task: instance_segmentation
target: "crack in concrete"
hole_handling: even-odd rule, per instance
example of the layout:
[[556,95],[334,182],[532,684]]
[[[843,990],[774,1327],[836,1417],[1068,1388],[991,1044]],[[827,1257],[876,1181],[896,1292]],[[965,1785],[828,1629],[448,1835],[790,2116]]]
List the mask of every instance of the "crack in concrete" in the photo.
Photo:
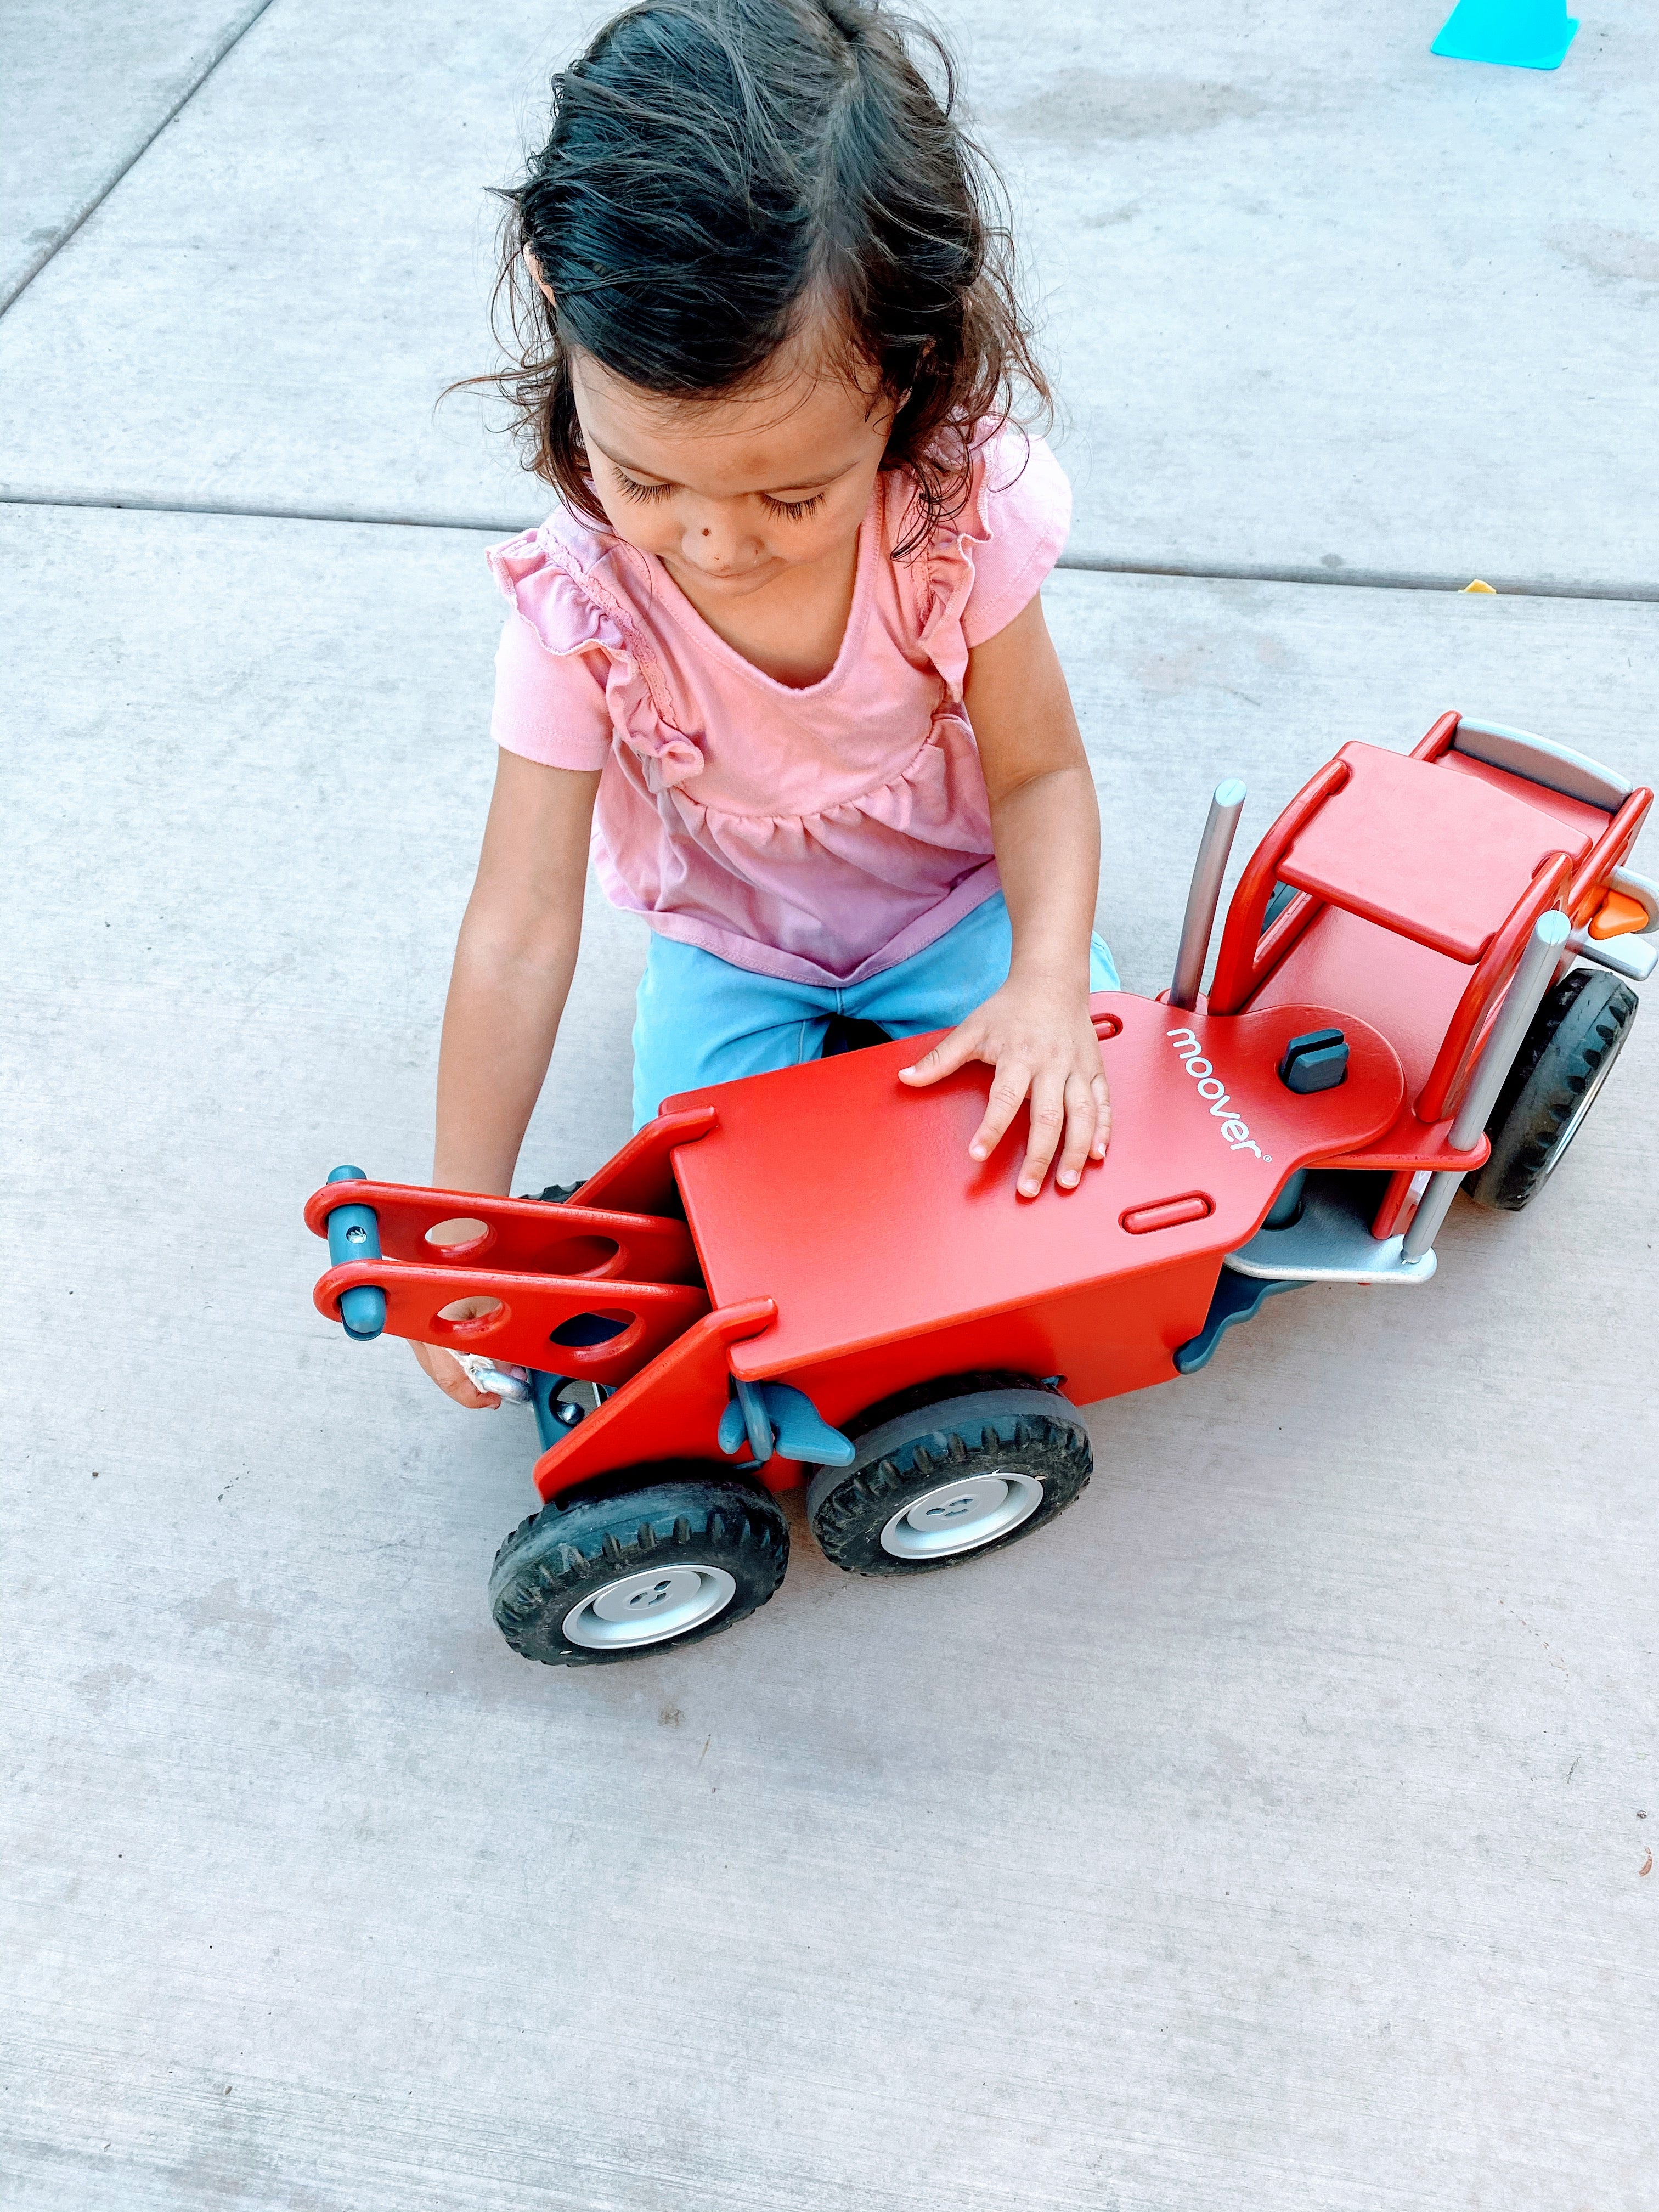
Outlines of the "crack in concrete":
[[[1251,582],[1307,584],[1437,592],[1462,592],[1473,579],[1451,574],[1364,568],[1342,564],[1334,568],[1323,562],[1315,566],[1138,561],[1068,550],[1056,564],[1062,568],[1102,573]],[[1494,568],[1488,578],[1497,596],[1648,602],[1659,600],[1659,584],[1629,581],[1569,581],[1555,579],[1506,577]]]
[[23,268],[9,287],[0,290],[0,317],[3,317],[45,267],[48,265],[94,214],[271,4],[273,0],[260,0],[224,33],[175,100],[138,146],[87,196],[63,228]]
[[[0,491],[0,506],[58,507],[240,519],[458,531],[510,537],[536,526],[526,519],[486,519],[439,514],[391,514],[369,508],[179,501],[134,496],[115,499],[87,495]],[[1208,580],[1327,586],[1434,592],[1461,592],[1469,580],[1454,574],[1341,567],[1137,560],[1068,550],[1055,564],[1062,571]],[[1498,596],[1651,603],[1659,600],[1659,584],[1505,578],[1494,569]]]

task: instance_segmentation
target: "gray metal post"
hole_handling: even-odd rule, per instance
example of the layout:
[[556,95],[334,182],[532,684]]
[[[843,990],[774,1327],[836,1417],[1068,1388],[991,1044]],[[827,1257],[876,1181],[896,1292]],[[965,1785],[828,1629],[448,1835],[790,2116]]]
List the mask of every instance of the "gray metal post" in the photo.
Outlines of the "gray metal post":
[[[1478,1140],[1539,1005],[1552,980],[1571,931],[1566,915],[1553,910],[1540,919],[1504,998],[1503,1006],[1451,1128],[1448,1142],[1455,1150],[1468,1150]],[[1462,1171],[1442,1171],[1431,1176],[1404,1238],[1401,1255],[1407,1261],[1419,1258],[1431,1247],[1463,1177]]]
[[1189,890],[1175,970],[1168,1002],[1171,1007],[1189,1010],[1196,1005],[1225,867],[1247,790],[1243,781],[1230,777],[1216,787],[1197,854]]

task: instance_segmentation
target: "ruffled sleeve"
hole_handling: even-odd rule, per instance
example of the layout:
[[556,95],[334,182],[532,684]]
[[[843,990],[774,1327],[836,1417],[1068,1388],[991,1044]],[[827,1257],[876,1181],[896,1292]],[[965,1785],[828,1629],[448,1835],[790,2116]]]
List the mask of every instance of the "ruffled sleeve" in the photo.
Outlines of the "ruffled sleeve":
[[512,605],[498,648],[491,735],[500,747],[546,765],[592,771],[602,769],[617,739],[649,763],[655,786],[670,788],[701,774],[704,757],[697,744],[670,724],[617,600],[592,576],[560,556],[564,551],[544,531],[531,532],[489,550],[489,559],[499,587]]
[[960,698],[970,649],[994,636],[1025,609],[1060,556],[1069,531],[1072,507],[1070,483],[1044,440],[1006,428],[975,449],[968,500],[961,513],[935,532],[926,550],[927,596],[920,640],[955,698]]
[[975,579],[963,617],[963,631],[969,647],[985,642],[1023,611],[1054,567],[1066,543],[1073,514],[1069,481],[1044,440],[1006,431],[985,448],[982,505],[986,541],[972,550]]

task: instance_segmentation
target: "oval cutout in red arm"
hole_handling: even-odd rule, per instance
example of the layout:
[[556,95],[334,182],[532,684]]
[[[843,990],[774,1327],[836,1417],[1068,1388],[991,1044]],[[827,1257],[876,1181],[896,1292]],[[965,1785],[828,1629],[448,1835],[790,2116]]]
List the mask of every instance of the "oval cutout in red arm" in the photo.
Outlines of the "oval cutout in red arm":
[[1128,1234],[1139,1235],[1206,1218],[1214,1212],[1213,1201],[1204,1193],[1193,1193],[1131,1209],[1120,1215],[1120,1226]]

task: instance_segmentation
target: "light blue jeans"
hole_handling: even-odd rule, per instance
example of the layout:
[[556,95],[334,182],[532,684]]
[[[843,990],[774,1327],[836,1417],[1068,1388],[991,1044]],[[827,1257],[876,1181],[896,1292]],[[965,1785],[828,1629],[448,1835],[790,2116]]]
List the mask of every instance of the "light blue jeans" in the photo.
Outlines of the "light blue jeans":
[[[737,966],[697,947],[653,933],[634,1025],[634,1125],[636,1129],[653,1116],[666,1097],[815,1059],[820,1054],[829,1019],[836,1015],[877,1023],[896,1038],[953,1027],[1007,980],[1012,935],[1005,899],[999,890],[923,951],[860,983],[841,988],[781,981]],[[1108,946],[1097,934],[1091,942],[1090,981],[1092,991],[1117,990],[1120,981]]]

